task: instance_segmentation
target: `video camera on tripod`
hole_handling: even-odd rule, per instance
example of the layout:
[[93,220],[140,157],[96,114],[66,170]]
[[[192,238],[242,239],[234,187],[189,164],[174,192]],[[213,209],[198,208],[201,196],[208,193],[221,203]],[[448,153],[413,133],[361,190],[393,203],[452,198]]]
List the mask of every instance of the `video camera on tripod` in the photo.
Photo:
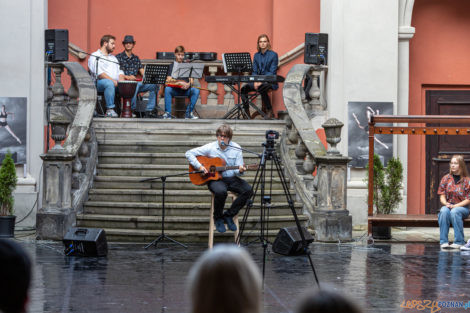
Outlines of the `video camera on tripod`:
[[266,138],[266,142],[262,145],[271,150],[274,149],[274,140],[278,139],[279,137],[279,132],[272,130],[267,130],[265,136]]

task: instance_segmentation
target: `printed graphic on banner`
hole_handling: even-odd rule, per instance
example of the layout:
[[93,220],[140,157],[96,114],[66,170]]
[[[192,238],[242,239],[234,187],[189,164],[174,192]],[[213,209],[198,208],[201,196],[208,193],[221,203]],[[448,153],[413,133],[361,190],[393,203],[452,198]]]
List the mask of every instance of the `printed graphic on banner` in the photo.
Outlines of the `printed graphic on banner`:
[[12,155],[15,164],[26,164],[26,145],[27,123],[27,98],[23,97],[0,97],[0,163],[4,158],[8,150]]
[[[371,115],[393,115],[393,102],[348,102],[348,154],[353,160],[348,164],[355,168],[365,168],[368,162],[369,145],[368,138],[368,122]],[[378,154],[383,164],[386,166],[387,162],[393,155],[393,135],[375,135],[374,150],[377,155]],[[390,124],[382,124],[385,125],[392,125]]]

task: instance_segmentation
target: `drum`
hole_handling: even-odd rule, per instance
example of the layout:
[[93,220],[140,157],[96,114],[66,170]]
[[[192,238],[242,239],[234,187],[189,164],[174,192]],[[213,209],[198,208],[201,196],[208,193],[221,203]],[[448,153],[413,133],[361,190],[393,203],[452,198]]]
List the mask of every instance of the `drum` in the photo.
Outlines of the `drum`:
[[121,114],[121,117],[128,118],[132,117],[131,104],[131,100],[133,97],[135,93],[137,86],[138,81],[119,81],[118,84],[118,88],[119,94],[123,99],[123,106]]

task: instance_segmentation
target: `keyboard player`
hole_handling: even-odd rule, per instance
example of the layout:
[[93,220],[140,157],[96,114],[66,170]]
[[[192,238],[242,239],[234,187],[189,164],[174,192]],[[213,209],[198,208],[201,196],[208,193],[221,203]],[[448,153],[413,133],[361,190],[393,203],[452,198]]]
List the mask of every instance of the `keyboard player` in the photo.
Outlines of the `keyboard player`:
[[[253,75],[277,75],[278,59],[278,54],[271,50],[271,46],[269,38],[265,33],[258,36],[257,47],[257,53],[255,53],[253,61]],[[250,116],[249,112],[248,97],[248,93],[251,91],[257,91],[261,94],[263,111],[266,112],[267,117],[272,118],[273,116],[273,112],[271,102],[268,94],[269,90],[278,90],[278,83],[258,82],[253,83],[248,83],[241,89],[242,99],[244,103],[244,109]]]

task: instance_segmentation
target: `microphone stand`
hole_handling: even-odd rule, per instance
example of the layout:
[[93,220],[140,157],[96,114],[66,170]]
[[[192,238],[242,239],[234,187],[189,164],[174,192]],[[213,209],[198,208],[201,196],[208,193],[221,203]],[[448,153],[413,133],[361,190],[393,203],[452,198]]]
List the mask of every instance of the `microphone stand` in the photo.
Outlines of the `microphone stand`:
[[229,144],[225,144],[224,142],[221,142],[221,146],[225,146],[229,147],[246,152],[253,154],[259,157],[260,158],[261,158],[263,154],[259,153],[257,153],[253,151],[239,147],[233,146]]
[[162,182],[162,216],[161,231],[161,235],[159,236],[149,244],[144,247],[146,249],[153,245],[156,247],[159,242],[164,240],[166,239],[185,248],[187,248],[187,246],[173,239],[165,234],[165,187],[166,179],[169,177],[183,176],[185,175],[198,173],[202,173],[204,171],[195,171],[191,172],[187,172],[174,174],[140,180],[140,182],[154,181],[155,180],[160,179]]

